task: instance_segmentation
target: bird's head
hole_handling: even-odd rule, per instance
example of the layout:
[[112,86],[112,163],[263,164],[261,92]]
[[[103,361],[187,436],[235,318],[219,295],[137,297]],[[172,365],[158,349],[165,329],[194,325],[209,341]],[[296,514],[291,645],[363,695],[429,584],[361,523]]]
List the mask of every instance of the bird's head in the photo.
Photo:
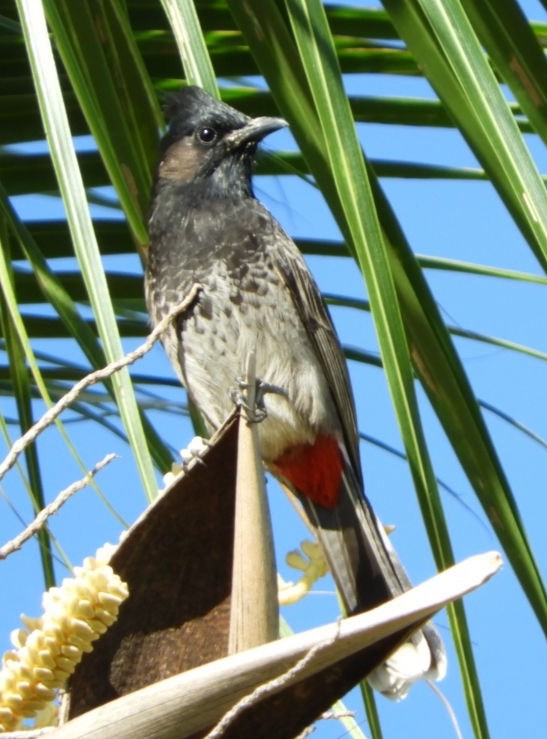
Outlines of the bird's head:
[[161,143],[161,155],[156,174],[158,183],[167,181],[176,185],[206,183],[210,195],[231,195],[252,194],[251,179],[252,164],[257,144],[267,135],[287,125],[283,119],[271,117],[252,118],[217,100],[198,87],[189,86],[172,96],[166,111],[169,128]]

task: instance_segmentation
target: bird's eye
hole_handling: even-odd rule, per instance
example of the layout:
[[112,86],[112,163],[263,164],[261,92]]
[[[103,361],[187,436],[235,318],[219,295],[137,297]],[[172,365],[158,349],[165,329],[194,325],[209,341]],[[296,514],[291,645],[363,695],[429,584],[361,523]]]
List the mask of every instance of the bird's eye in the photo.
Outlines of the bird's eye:
[[200,142],[207,144],[211,144],[215,142],[218,135],[216,130],[211,127],[205,126],[198,129],[197,134]]

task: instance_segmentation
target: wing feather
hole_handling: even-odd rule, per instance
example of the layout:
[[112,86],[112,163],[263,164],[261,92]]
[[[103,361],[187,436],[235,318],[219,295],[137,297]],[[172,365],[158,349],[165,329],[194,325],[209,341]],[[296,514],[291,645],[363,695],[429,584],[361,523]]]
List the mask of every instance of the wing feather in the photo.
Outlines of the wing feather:
[[300,252],[292,240],[280,229],[276,238],[285,242],[277,252],[276,266],[283,281],[286,285],[320,363],[339,417],[345,443],[352,467],[360,480],[362,476],[358,445],[358,433],[355,408],[346,361],[331,318],[318,287],[308,269]]

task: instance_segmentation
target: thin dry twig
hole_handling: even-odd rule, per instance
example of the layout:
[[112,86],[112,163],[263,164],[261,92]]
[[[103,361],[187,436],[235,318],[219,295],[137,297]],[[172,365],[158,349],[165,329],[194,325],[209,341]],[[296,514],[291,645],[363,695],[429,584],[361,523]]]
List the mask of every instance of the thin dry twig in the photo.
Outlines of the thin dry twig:
[[118,360],[111,363],[106,366],[87,375],[78,382],[61,398],[52,406],[44,414],[27,432],[14,442],[4,460],[0,465],[0,480],[11,469],[24,449],[33,442],[42,431],[54,422],[57,418],[85,389],[94,384],[110,377],[121,369],[135,362],[149,352],[176,316],[190,308],[203,286],[196,283],[182,302],[167,314],[157,325],[147,338],[144,343]]
[[320,717],[321,720],[339,720],[345,718],[355,718],[355,711],[349,710],[333,710],[322,713]]
[[53,501],[42,509],[31,523],[19,534],[0,548],[0,560],[4,559],[19,548],[43,527],[49,518],[56,513],[69,498],[77,492],[89,484],[96,474],[108,464],[117,456],[113,453],[109,453],[80,479],[61,491]]
[[[348,710],[332,710],[323,713],[318,718],[318,720],[336,720],[340,721],[346,718],[355,718],[355,712]],[[317,726],[313,723],[301,732],[296,739],[305,739],[313,734],[317,732]],[[344,734],[340,736],[346,736],[345,732]]]
[[239,700],[230,710],[226,712],[222,718],[203,739],[219,739],[232,722],[245,710],[249,707],[263,699],[270,694],[276,692],[300,673],[312,660],[317,654],[334,643],[339,635],[339,622],[338,627],[335,633],[328,639],[317,644],[311,649],[287,671],[273,679],[257,687],[250,693]]
[[426,683],[439,698],[444,707],[447,712],[457,739],[463,739],[463,734],[460,727],[456,713],[450,702],[444,694],[431,680],[427,680]]

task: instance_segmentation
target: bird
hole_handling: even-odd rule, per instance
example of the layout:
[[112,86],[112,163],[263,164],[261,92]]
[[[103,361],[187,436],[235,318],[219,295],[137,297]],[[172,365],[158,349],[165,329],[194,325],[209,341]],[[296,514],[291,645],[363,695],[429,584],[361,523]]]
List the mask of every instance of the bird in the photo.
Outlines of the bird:
[[[185,297],[196,282],[202,288],[191,309],[172,324],[162,338],[166,354],[210,433],[220,427],[233,410],[234,390],[250,352],[254,352],[257,377],[269,391],[262,396],[264,418],[257,424],[260,453],[266,468],[297,497],[307,521],[319,540],[348,616],[379,605],[411,588],[411,583],[364,493],[355,407],[345,357],[322,295],[296,244],[254,193],[252,178],[257,147],[264,137],[288,125],[283,118],[264,116],[252,118],[190,84],[171,95],[165,110],[168,127],[160,143],[149,214],[149,240],[145,278],[145,297],[152,325],[156,324]],[[368,677],[369,683],[389,698],[402,699],[417,679],[442,679],[446,669],[445,649],[436,628],[428,622]]]

